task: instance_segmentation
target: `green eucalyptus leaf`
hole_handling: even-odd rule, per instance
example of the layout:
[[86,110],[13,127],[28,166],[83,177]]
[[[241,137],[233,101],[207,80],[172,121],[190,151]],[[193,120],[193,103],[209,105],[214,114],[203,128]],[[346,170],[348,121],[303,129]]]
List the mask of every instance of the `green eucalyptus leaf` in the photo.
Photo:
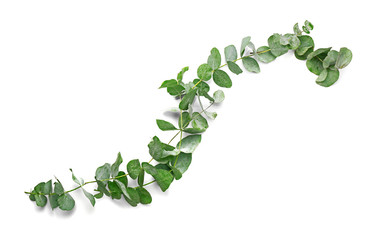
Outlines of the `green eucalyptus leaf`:
[[141,170],[141,168],[140,163],[138,159],[134,159],[136,160],[132,160],[128,162],[127,167],[127,171],[129,175],[132,179],[136,179],[138,176]]
[[230,45],[228,46],[224,49],[225,57],[225,58],[227,62],[231,61],[231,62],[236,60],[237,58],[237,51],[235,46],[234,45]]
[[250,42],[251,38],[252,37],[248,36],[242,39],[242,41],[240,51],[240,55],[242,58],[245,51],[246,46],[247,47]]
[[288,45],[289,49],[293,49],[293,50],[297,49],[300,45],[301,42],[300,41],[298,37],[294,34],[286,34],[280,38],[280,44],[284,45]]
[[117,176],[117,175],[119,171],[119,166],[122,164],[123,160],[123,159],[120,152],[119,152],[117,156],[116,160],[111,166],[111,176],[113,177]]
[[103,166],[98,167],[95,174],[95,178],[98,180],[103,180],[106,184],[107,180],[104,180],[110,178],[111,171],[111,167],[109,163],[105,163]]
[[44,207],[47,203],[47,198],[46,196],[37,194],[36,196],[35,194],[35,197],[36,205],[40,207]]
[[54,185],[54,193],[58,194],[59,195],[60,195],[64,193],[64,189],[62,185],[58,179],[57,181],[59,182],[55,182]]
[[300,34],[301,36],[302,32],[299,27],[298,23],[296,23],[293,28],[294,33],[299,36]]
[[221,87],[228,88],[232,87],[232,82],[230,78],[227,73],[223,71],[218,69],[219,70],[215,70],[213,74],[213,79],[216,84]]
[[88,199],[93,207],[95,206],[96,201],[93,195],[85,190],[86,189],[82,188],[84,194]]
[[324,69],[331,67],[329,66],[334,66],[338,57],[339,53],[337,51],[333,50],[329,51],[327,55],[323,61],[323,68],[326,68]]
[[177,158],[170,162],[171,166],[173,166],[181,172],[181,174],[184,174],[186,172],[190,165],[192,160],[192,153],[187,153],[181,152],[178,156]]
[[183,86],[179,85],[173,85],[175,86],[171,86],[167,87],[167,91],[170,95],[175,96],[180,96],[185,89]]
[[65,211],[69,211],[73,209],[75,205],[75,201],[74,200],[71,196],[70,194],[66,193],[58,197],[57,201],[60,209]]
[[111,198],[114,199],[121,199],[122,195],[122,189],[118,186],[117,182],[120,182],[122,187],[122,185],[125,186],[120,181],[116,179],[117,180],[111,181],[108,182],[108,186]]
[[213,48],[209,57],[208,56],[207,64],[214,70],[219,68],[221,64],[221,56],[219,50],[217,48]]
[[244,57],[242,60],[244,66],[247,71],[251,72],[258,73],[260,72],[260,68],[259,65],[255,59],[251,57]]
[[214,92],[213,95],[214,101],[215,103],[219,103],[223,101],[225,98],[224,92],[222,90],[218,90]]
[[29,193],[29,199],[32,201],[36,201],[35,196],[36,193],[34,189],[31,193],[30,195]]
[[140,197],[138,191],[136,189],[129,187],[126,189],[127,195],[124,196],[127,198],[128,198],[134,203],[138,204],[140,201]]
[[298,55],[296,50],[295,52],[294,50],[295,57],[300,60],[307,60],[308,55],[313,52],[314,48],[315,47],[312,47],[308,49],[307,52],[306,52],[302,55]]
[[100,192],[96,194],[93,196],[97,199],[101,199],[104,195],[103,192]]
[[59,195],[55,194],[53,195],[49,195],[48,197],[51,209],[54,209],[58,207],[59,205],[57,199],[58,201]]
[[207,64],[206,63],[201,65],[200,65],[197,70],[197,74],[198,78],[202,80],[207,81],[211,79],[212,72],[212,68]]
[[320,48],[313,52],[308,55],[306,63],[307,68],[313,73],[317,75],[320,75],[324,68],[323,65],[323,61],[327,55],[331,48]]
[[121,182],[126,186],[128,186],[128,181],[126,173],[122,171],[120,171],[116,177],[116,179],[117,179]]
[[189,91],[182,99],[180,102],[179,107],[182,110],[188,110],[189,104],[192,104],[194,100],[196,93],[196,89]]
[[[201,141],[201,135],[191,135],[182,139],[180,149],[180,151],[186,153],[190,153],[194,152],[194,151]],[[177,145],[177,148],[179,148],[179,142]]]
[[300,44],[298,48],[295,51],[296,55],[300,56],[303,55],[308,52],[309,49],[314,49],[314,42],[312,38],[310,36],[306,35],[301,35],[303,36],[298,36],[299,41],[300,39]]
[[268,63],[271,62],[277,58],[272,54],[271,49],[267,46],[262,46],[257,49],[257,54],[256,58],[260,61],[264,63]]
[[162,143],[157,136],[154,136],[152,140],[148,145],[150,155],[156,160],[161,158],[163,154],[163,147]]
[[187,67],[182,68],[182,70],[178,73],[177,77],[177,81],[179,81],[179,82],[183,80],[183,77],[184,73],[188,71],[189,69],[188,65]]
[[340,49],[339,53],[335,66],[336,68],[341,69],[347,66],[351,61],[353,56],[351,51],[347,48],[346,49],[345,47]]
[[229,61],[228,60],[227,65],[230,71],[237,75],[243,72],[241,68],[235,63],[231,61]]
[[164,192],[168,189],[173,180],[173,176],[172,175],[169,171],[161,169],[156,169],[157,173],[158,174],[153,175],[153,176],[161,189]]
[[74,174],[72,169],[71,168],[69,169],[72,173],[72,180],[76,183],[81,186],[82,185],[84,184],[84,180],[81,178],[78,179]]
[[316,81],[317,84],[324,87],[328,87],[333,85],[338,79],[339,77],[339,73],[338,69],[334,69],[328,68],[330,69],[324,69],[320,75],[319,76],[323,74],[324,71],[327,71],[326,77],[324,79],[320,79]]
[[172,166],[171,168],[173,175],[176,180],[178,180],[182,178],[182,174],[179,170]]
[[309,30],[313,30],[314,27],[312,23],[307,20],[306,20],[304,24],[305,24],[305,27]]
[[270,50],[271,48],[271,53],[276,57],[280,56],[288,52],[289,48],[289,47],[285,45],[281,45],[280,41],[282,36],[276,33],[274,34],[268,38],[268,43]]
[[41,182],[39,183],[34,187],[34,191],[37,193],[39,193],[43,194],[44,186],[45,186],[45,182]]
[[137,187],[136,189],[139,195],[140,199],[140,203],[143,204],[150,204],[152,202],[152,198],[150,194],[145,188],[141,187]]
[[167,121],[158,119],[157,118],[156,122],[160,130],[165,131],[173,130],[177,130],[177,128],[171,123]]
[[106,189],[106,183],[105,183],[102,181],[100,181],[96,179],[96,182],[98,186],[97,189],[99,191],[107,196],[110,196],[110,192]]
[[138,184],[139,186],[143,186],[144,184],[144,179],[145,171],[142,169],[139,174],[138,177]]
[[193,115],[193,119],[192,124],[193,128],[197,129],[201,129],[202,131],[202,129],[206,130],[208,127],[208,123],[206,119],[201,115],[197,112],[196,111]]
[[303,33],[304,32],[308,34],[310,34],[310,30],[305,26],[302,26]]
[[45,195],[51,194],[52,192],[52,180],[49,180],[49,181],[45,183],[43,188],[42,193]]
[[211,119],[213,120],[217,117],[217,113],[215,112],[204,111],[207,116]]
[[170,79],[172,80],[167,80],[163,82],[159,88],[159,89],[161,88],[165,88],[175,86],[177,85],[177,81],[174,79]]
[[143,162],[142,165],[142,167],[145,171],[147,173],[151,175],[152,175],[152,176],[157,174],[157,172],[155,168],[155,167],[150,164],[146,162]]

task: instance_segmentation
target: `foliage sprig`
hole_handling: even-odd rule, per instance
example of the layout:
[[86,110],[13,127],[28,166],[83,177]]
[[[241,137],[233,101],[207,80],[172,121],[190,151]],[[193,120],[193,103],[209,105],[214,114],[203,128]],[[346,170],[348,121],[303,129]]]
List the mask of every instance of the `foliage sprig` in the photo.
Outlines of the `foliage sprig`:
[[[147,144],[151,158],[148,162],[141,162],[137,159],[128,161],[125,167],[120,168],[124,160],[119,152],[114,163],[106,163],[96,169],[94,180],[85,182],[82,178],[76,177],[71,168],[72,179],[78,186],[70,190],[65,190],[61,182],[57,179],[39,183],[31,190],[26,192],[30,200],[35,202],[38,207],[45,207],[49,201],[51,209],[59,208],[65,211],[73,210],[76,202],[69,193],[81,189],[84,195],[89,201],[91,205],[95,206],[96,200],[105,196],[115,199],[124,198],[126,202],[132,206],[152,203],[152,198],[146,187],[155,182],[163,192],[167,190],[173,181],[181,179],[191,164],[193,153],[201,141],[203,132],[209,127],[207,119],[213,119],[217,118],[217,113],[209,111],[212,105],[222,102],[225,97],[223,90],[217,90],[210,94],[210,86],[208,82],[212,79],[217,86],[224,88],[232,88],[232,80],[225,70],[226,66],[230,72],[237,75],[244,72],[237,62],[241,60],[241,64],[247,72],[260,73],[260,63],[268,63],[290,51],[294,51],[295,57],[300,60],[305,60],[308,70],[317,76],[316,83],[321,86],[328,87],[334,84],[339,78],[339,70],[347,66],[352,61],[352,53],[349,49],[344,47],[337,51],[330,48],[320,48],[315,50],[314,40],[308,35],[313,28],[313,24],[306,20],[301,29],[297,22],[293,28],[293,33],[281,34],[275,33],[268,38],[267,45],[256,48],[249,36],[242,39],[239,54],[235,45],[230,45],[224,48],[224,62],[222,66],[222,59],[220,51],[216,48],[211,49],[207,62],[200,65],[197,69],[197,78],[184,84],[183,77],[190,67],[185,67],[178,73],[177,78],[164,81],[159,88],[165,88],[169,95],[173,96],[179,101],[177,110],[179,114],[176,124],[160,119],[156,120],[157,127],[163,131],[176,131],[169,142],[164,143],[156,136]],[[97,185],[93,194],[87,191],[84,186],[92,183]],[[198,98],[199,112],[193,112],[194,100]],[[153,181],[145,182],[145,174],[152,175]],[[202,103],[204,97],[209,103],[206,108]],[[135,180],[137,186],[133,187],[128,183]],[[172,146],[172,142],[179,136],[179,140]],[[152,164],[153,160],[157,164]]]

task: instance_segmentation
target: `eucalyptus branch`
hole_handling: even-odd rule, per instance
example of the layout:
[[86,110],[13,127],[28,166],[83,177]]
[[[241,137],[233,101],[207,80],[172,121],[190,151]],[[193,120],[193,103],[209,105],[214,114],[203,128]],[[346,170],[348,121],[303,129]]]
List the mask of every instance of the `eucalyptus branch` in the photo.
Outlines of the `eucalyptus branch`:
[[[251,41],[251,37],[242,38],[239,55],[234,45],[230,45],[224,48],[225,60],[223,64],[221,54],[217,48],[212,49],[206,63],[200,65],[197,69],[197,78],[186,83],[183,82],[183,77],[190,67],[185,67],[180,71],[175,79],[167,80],[161,84],[160,88],[166,88],[168,94],[179,100],[178,106],[180,110],[177,125],[165,120],[157,119],[156,122],[159,129],[163,131],[177,131],[167,143],[163,142],[155,135],[149,143],[148,147],[151,158],[148,162],[141,162],[137,159],[128,161],[124,172],[119,169],[124,160],[119,152],[114,164],[106,163],[96,169],[95,180],[84,182],[83,178],[77,178],[71,168],[72,180],[78,185],[70,190],[64,190],[62,183],[57,179],[39,183],[31,191],[25,191],[31,201],[35,201],[37,206],[44,207],[49,200],[52,209],[58,208],[69,211],[75,207],[75,201],[69,193],[81,189],[94,207],[97,199],[107,196],[113,199],[119,199],[123,198],[132,206],[151,203],[152,197],[145,187],[156,182],[162,191],[166,191],[174,180],[179,180],[189,167],[192,160],[192,154],[200,143],[202,138],[202,133],[206,131],[209,126],[207,118],[213,119],[217,118],[217,113],[207,111],[210,107],[223,101],[225,97],[223,90],[215,90],[211,96],[208,82],[211,78],[215,84],[222,88],[232,88],[232,81],[228,73],[221,69],[227,66],[230,72],[237,75],[243,73],[242,68],[236,63],[240,60],[245,70],[254,73],[260,73],[260,66],[258,62],[267,63],[272,62],[278,57],[292,50],[297,59],[306,61],[306,65],[309,71],[317,75],[316,83],[321,86],[328,87],[334,84],[339,78],[339,70],[347,66],[352,61],[352,52],[346,48],[342,48],[338,51],[327,48],[320,48],[316,50],[313,39],[308,35],[314,26],[308,21],[306,21],[300,30],[298,23],[293,26],[293,33],[281,34],[275,33],[268,38],[268,44],[255,49],[255,45]],[[94,195],[87,191],[83,187],[93,183],[97,185]],[[197,95],[200,112],[193,112],[194,99]],[[153,177],[152,181],[145,183],[144,178],[146,173]],[[209,104],[205,109],[200,97],[208,99]],[[137,181],[137,187],[130,187],[129,181]],[[174,145],[170,144],[180,135],[178,142]],[[158,163],[154,165],[150,164],[154,159]],[[184,138],[183,133],[187,134]]]

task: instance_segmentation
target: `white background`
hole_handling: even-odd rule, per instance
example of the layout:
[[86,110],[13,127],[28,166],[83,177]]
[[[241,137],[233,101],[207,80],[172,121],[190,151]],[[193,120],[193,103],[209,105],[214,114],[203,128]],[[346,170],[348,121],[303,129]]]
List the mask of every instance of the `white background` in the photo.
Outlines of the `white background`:
[[[376,73],[377,15],[371,1],[184,1],[33,1],[1,0],[0,5],[0,153],[2,182],[0,204],[2,224],[0,234],[2,239],[63,239],[84,237],[88,239],[120,238],[125,239],[286,239],[295,240],[378,239],[378,124],[378,81]],[[75,210],[70,213],[36,207],[23,192],[56,175],[68,189],[74,186],[68,169],[73,168],[76,174],[91,181],[96,168],[106,162],[113,163],[119,150],[126,161],[135,158],[145,161],[149,160],[147,144],[156,133],[165,142],[172,134],[161,134],[155,123],[155,118],[170,119],[164,112],[167,108],[176,106],[177,102],[158,87],[163,80],[174,78],[182,67],[191,66],[185,80],[193,80],[197,66],[205,62],[212,46],[223,52],[225,45],[236,44],[238,51],[242,37],[250,35],[256,46],[266,45],[266,39],[273,33],[290,33],[295,22],[303,23],[307,18],[316,26],[312,34],[317,47],[349,47],[354,53],[353,61],[341,74],[338,83],[327,89],[315,84],[316,76],[308,71],[304,61],[299,61],[290,53],[269,64],[261,64],[261,74],[244,73],[233,78],[233,88],[225,90],[226,101],[216,108],[219,117],[212,122],[194,156],[191,167],[181,180],[173,183],[168,191],[163,193],[155,186],[149,186],[154,201],[148,206],[130,207],[123,201],[99,200],[93,209],[80,191],[73,194],[76,200]]]

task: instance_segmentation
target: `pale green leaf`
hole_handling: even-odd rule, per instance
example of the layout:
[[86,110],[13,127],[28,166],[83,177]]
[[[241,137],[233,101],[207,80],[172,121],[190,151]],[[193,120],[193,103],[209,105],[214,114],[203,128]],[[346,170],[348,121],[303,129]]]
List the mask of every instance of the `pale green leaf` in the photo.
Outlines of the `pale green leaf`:
[[[180,150],[182,152],[186,153],[190,153],[194,152],[194,151],[201,141],[201,135],[191,135],[182,139]],[[179,142],[177,145],[177,148],[179,148]]]

